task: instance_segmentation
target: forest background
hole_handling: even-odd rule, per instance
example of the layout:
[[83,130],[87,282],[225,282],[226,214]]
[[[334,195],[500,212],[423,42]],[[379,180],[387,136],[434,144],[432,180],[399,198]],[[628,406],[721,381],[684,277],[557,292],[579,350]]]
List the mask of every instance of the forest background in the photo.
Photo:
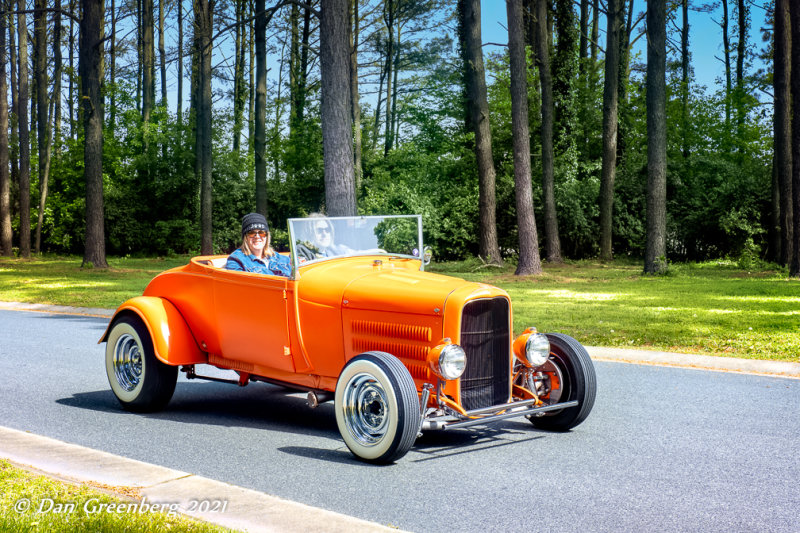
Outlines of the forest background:
[[[598,0],[321,0],[266,2],[262,0],[107,0],[1,0],[0,33],[0,252],[27,257],[31,252],[84,253],[84,262],[105,267],[105,256],[227,252],[239,244],[240,216],[256,209],[268,216],[276,248],[287,247],[285,219],[320,211],[332,214],[420,213],[437,259],[459,259],[480,254],[487,262],[518,261],[528,247],[550,259],[624,256],[643,258],[655,271],[672,261],[731,257],[746,265],[767,260],[788,265],[792,258],[791,152],[776,147],[776,102],[786,97],[789,77],[779,60],[788,60],[789,3],[772,1],[740,0],[649,2]],[[698,81],[690,45],[697,20],[707,40],[709,27],[717,29],[718,47],[709,51],[724,68],[713,86]],[[491,44],[481,38],[481,8],[506,24],[506,41]],[[649,101],[661,82],[662,161],[653,167],[653,125],[660,109]],[[527,136],[519,136],[514,86],[524,89]],[[662,227],[653,229],[647,220],[652,201],[661,202]],[[515,37],[525,48],[523,75],[513,67]],[[324,103],[346,103],[345,120],[328,110]],[[345,45],[347,60],[325,58]],[[335,139],[350,146],[335,160]],[[519,160],[522,144],[527,144],[527,172]],[[530,204],[519,204],[525,190],[531,194]],[[347,128],[325,128],[336,120]],[[661,239],[654,256],[649,243]]]

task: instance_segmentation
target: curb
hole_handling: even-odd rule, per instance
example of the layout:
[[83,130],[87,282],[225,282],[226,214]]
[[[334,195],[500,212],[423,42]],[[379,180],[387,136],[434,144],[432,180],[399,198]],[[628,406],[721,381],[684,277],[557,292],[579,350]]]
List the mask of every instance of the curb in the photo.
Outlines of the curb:
[[602,361],[687,368],[708,371],[717,371],[756,374],[777,377],[800,379],[800,363],[736,358],[695,354],[690,354],[606,347],[590,347],[585,347],[593,360]]
[[0,301],[0,309],[6,310],[31,311],[58,314],[65,314],[86,316],[99,317],[112,317],[116,310],[101,308],[88,308],[43,304],[37,304],[18,302],[4,302]]
[[[274,496],[199,476],[127,458],[38,435],[0,426],[0,456],[19,466],[32,468],[51,477],[95,487],[99,486],[124,499],[130,499],[131,494],[136,494],[135,500],[143,508],[151,509],[155,506],[229,528],[249,532],[266,532],[305,533],[309,531],[323,531],[331,533],[372,532],[381,533],[396,532],[400,530],[341,514],[282,499]],[[221,502],[208,510],[201,512],[196,509],[198,502]]]

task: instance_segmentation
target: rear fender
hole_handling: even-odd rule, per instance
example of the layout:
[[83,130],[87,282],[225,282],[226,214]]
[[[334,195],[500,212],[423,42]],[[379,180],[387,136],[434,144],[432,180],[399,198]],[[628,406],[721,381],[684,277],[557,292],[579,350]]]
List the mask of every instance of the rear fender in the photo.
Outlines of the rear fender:
[[117,309],[106,330],[98,343],[105,342],[112,327],[117,320],[127,314],[135,314],[142,320],[152,338],[156,357],[164,363],[175,366],[180,365],[207,363],[207,354],[201,351],[183,317],[174,305],[169,301],[159,297],[139,296],[126,301]]

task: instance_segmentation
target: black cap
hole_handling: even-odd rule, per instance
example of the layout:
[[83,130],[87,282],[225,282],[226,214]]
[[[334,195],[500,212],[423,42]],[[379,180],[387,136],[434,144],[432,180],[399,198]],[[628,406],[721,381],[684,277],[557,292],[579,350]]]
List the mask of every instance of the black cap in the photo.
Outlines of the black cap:
[[250,230],[263,230],[268,232],[269,230],[266,218],[262,215],[258,213],[249,213],[242,218],[242,236],[244,237]]

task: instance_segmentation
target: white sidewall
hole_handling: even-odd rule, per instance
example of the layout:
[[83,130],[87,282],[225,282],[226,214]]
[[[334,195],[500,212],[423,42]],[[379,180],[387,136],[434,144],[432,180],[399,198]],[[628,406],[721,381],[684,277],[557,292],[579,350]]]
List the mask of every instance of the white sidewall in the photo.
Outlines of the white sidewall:
[[[339,378],[335,393],[335,412],[337,424],[341,435],[347,446],[355,455],[368,460],[373,460],[382,456],[391,448],[399,427],[397,397],[397,393],[390,380],[383,370],[372,361],[361,359],[346,366]],[[365,445],[352,435],[344,419],[343,399],[345,387],[352,377],[362,373],[369,374],[380,384],[386,394],[389,421],[386,433],[376,444],[369,446]]]
[[[108,380],[112,390],[119,400],[123,402],[128,403],[135,401],[141,392],[147,371],[147,358],[145,355],[145,348],[139,335],[131,325],[125,322],[119,322],[113,326],[106,343],[106,368]],[[135,340],[141,353],[142,363],[142,373],[139,382],[133,390],[129,391],[125,390],[119,383],[113,366],[114,352],[117,342],[125,334],[132,336]]]

